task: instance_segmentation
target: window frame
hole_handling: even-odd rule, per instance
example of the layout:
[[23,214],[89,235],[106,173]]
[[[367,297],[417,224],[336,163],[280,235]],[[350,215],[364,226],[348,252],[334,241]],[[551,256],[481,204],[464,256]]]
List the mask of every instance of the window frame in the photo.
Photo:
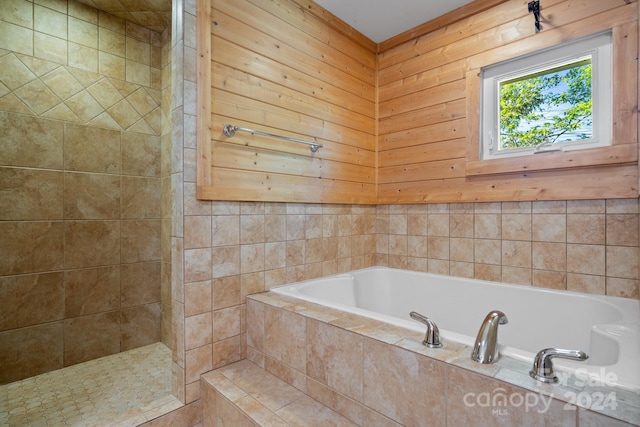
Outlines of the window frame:
[[[481,141],[481,160],[487,160],[530,155],[542,153],[552,153],[556,154],[560,152],[610,146],[612,142],[612,72],[613,66],[612,43],[612,32],[609,30],[565,43],[482,68]],[[547,147],[531,147],[503,150],[499,149],[499,122],[500,82],[532,74],[577,61],[587,56],[591,56],[592,72],[592,104],[593,134],[592,138],[564,143]]]
[[[637,79],[637,61],[629,58],[636,58],[638,51],[638,36],[630,24],[622,23],[614,26],[595,26],[594,31],[590,31],[586,28],[573,32],[571,36],[553,31],[532,36],[489,51],[478,53],[468,58],[465,77],[466,91],[466,126],[465,175],[467,179],[481,178],[485,176],[515,174],[525,178],[531,171],[556,171],[567,169],[614,165],[629,165],[636,164],[638,160]],[[612,146],[558,152],[553,155],[545,154],[529,156],[521,156],[493,159],[481,159],[481,108],[482,68],[526,54],[531,53],[566,42],[604,31],[612,31],[612,53],[613,57],[612,84],[612,99],[616,101],[612,105]]]

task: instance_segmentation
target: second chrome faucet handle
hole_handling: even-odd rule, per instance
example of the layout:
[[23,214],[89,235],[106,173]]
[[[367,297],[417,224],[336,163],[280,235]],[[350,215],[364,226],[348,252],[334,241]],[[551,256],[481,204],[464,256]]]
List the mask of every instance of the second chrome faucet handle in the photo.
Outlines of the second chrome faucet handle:
[[539,381],[546,383],[554,383],[558,382],[558,378],[555,374],[553,367],[552,358],[556,357],[580,361],[584,361],[589,357],[585,352],[578,350],[571,350],[552,348],[547,348],[538,352],[535,357],[532,370],[530,372],[531,377]]
[[437,326],[433,321],[426,317],[414,311],[410,312],[411,318],[425,324],[427,327],[425,337],[422,343],[428,347],[433,348],[441,348],[442,344],[440,339],[439,330]]

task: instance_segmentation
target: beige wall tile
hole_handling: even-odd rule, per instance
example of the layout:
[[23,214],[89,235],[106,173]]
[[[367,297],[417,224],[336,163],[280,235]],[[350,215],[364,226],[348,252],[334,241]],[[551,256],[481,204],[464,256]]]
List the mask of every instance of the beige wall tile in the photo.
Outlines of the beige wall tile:
[[44,113],[59,104],[60,101],[50,89],[45,86],[40,80],[34,80],[14,92],[15,95],[19,97],[21,101],[25,103],[36,115],[40,115]]
[[155,178],[148,178],[130,177],[122,176],[122,205],[121,216],[123,219],[144,218],[160,218],[161,214],[160,211],[161,183],[159,179]]
[[67,65],[67,44],[66,40],[36,31],[33,33],[34,57],[54,62],[63,65]]
[[54,169],[62,169],[63,163],[63,127],[62,123],[17,114],[13,114],[2,111],[0,115],[0,138],[2,142],[2,150],[0,150],[0,164],[10,166],[21,166]]
[[101,313],[64,320],[64,365],[68,366],[116,353],[120,351],[120,311],[110,311],[112,312]]
[[225,215],[214,215],[212,218],[212,242],[213,246],[222,246],[238,244],[240,241],[240,217],[236,215],[229,216]]
[[126,28],[124,19],[115,16],[103,11],[98,11],[98,21],[100,27],[104,27],[113,31],[123,34],[125,34]]
[[70,318],[103,312],[117,310],[120,308],[120,293],[121,271],[119,266],[109,266],[105,267],[91,268],[86,269],[65,271],[64,276],[64,304],[65,318]]
[[536,269],[561,271],[565,271],[567,263],[567,245],[563,243],[555,243],[533,242],[532,245],[532,266]]
[[[501,238],[501,215],[493,213],[476,213],[474,217],[474,235],[476,238],[489,239],[497,239]],[[461,236],[456,236],[457,237],[463,237]]]
[[33,31],[29,29],[1,20],[0,21],[0,48],[9,50],[26,55],[33,55],[34,51],[33,36]]
[[605,275],[605,245],[589,245],[569,244],[567,247],[567,271],[573,273],[597,275]]
[[62,222],[15,222],[1,221],[0,226],[0,233],[3,237],[0,241],[0,275],[26,274],[27,273],[62,270],[64,263],[63,249],[64,245],[64,231]]
[[196,381],[199,379],[200,375],[211,370],[213,366],[213,346],[210,344],[204,346],[186,351],[185,368],[185,379],[188,384]]
[[62,204],[63,176],[62,172],[42,170],[8,168],[0,167],[0,216],[0,220],[51,220],[62,219]]
[[99,73],[106,76],[115,78],[123,80],[126,78],[126,62],[124,58],[104,51],[99,51]]
[[65,223],[65,268],[77,268],[97,266],[116,264],[120,263],[120,236],[121,230],[120,223],[116,221],[69,221]]
[[33,28],[33,6],[30,2],[22,0],[5,0],[3,7],[0,11],[0,20],[15,24],[27,28]]
[[187,249],[211,247],[211,216],[185,216],[184,220],[185,248]]
[[93,24],[84,20],[69,16],[68,19],[68,41],[76,43],[91,48],[95,50],[98,49],[98,28],[97,23]]
[[475,263],[501,265],[501,240],[475,239],[474,246],[474,259]]
[[551,242],[566,242],[566,215],[560,214],[537,214],[532,217],[532,241]]
[[243,349],[243,342],[240,336],[233,337],[220,341],[213,344],[213,366],[216,368],[241,360],[244,356]]
[[532,286],[540,287],[563,290],[567,288],[567,273],[563,271],[553,271],[537,270],[533,270],[532,279]]
[[567,242],[570,243],[595,244],[601,245],[605,244],[605,215],[601,214],[569,214],[567,217]]
[[287,311],[279,310],[269,306],[264,307],[264,352],[275,359],[301,372],[306,372],[306,322],[304,317]]
[[5,384],[57,369],[63,367],[63,322],[59,321],[40,325],[32,327],[0,332],[0,340],[3,344],[0,348],[0,364],[3,368],[0,372],[0,384]]
[[76,1],[68,2],[68,12],[69,16],[80,19],[89,23],[97,25],[98,23],[98,10],[92,7]]
[[120,219],[120,212],[121,208],[120,203],[121,196],[120,177],[114,175],[110,175],[79,173],[64,173],[64,218],[77,220],[84,219]]
[[606,291],[605,281],[606,283],[605,276],[600,276],[570,273],[567,276],[567,290],[592,294],[601,295],[605,295]]
[[610,277],[606,279],[606,295],[610,296],[627,298],[631,298],[638,299],[640,296],[637,279],[627,279]]
[[637,214],[639,211],[639,205],[637,199],[606,199],[606,214]]
[[[551,401],[547,409],[544,404],[548,401],[539,398],[535,401],[539,404],[530,408],[524,404],[516,405],[508,402],[533,401],[533,395],[529,399],[528,391],[455,367],[447,367],[448,378],[446,390],[447,397],[446,410],[446,424],[458,426],[469,425],[487,426],[500,425],[562,425],[575,426],[575,412],[564,410],[564,402],[556,400]],[[488,393],[488,401],[490,403],[504,395],[504,400],[499,401],[504,405],[500,407],[491,404],[485,405],[480,403],[487,394],[481,393]],[[501,412],[495,411],[502,408]]]
[[623,246],[638,246],[639,238],[639,233],[638,229],[639,225],[638,214],[608,214],[606,217],[606,242],[608,245]]
[[240,244],[261,243],[265,241],[265,219],[264,215],[240,215]]
[[122,264],[121,269],[121,307],[128,307],[152,303],[160,302],[161,298],[160,292],[161,266],[160,262],[147,262],[145,263]]
[[516,267],[502,266],[502,277],[501,281],[505,283],[525,285],[532,285],[532,271],[530,268]]
[[0,331],[19,328],[64,319],[65,293],[63,272],[50,273],[18,276],[0,277]]
[[[249,245],[241,245],[240,250],[240,259],[241,273],[250,273],[264,270],[264,244],[253,244]],[[304,254],[304,248],[303,246],[300,253]],[[289,260],[289,245],[288,248],[288,255],[287,259]]]
[[63,39],[67,39],[67,19],[66,10],[62,13],[36,4],[33,9],[34,25],[34,30],[36,31]]
[[188,350],[203,346],[212,343],[212,314],[211,312],[185,317],[185,349]]
[[68,44],[68,62],[69,66],[97,73],[99,70],[99,60],[98,49],[87,47],[81,44],[70,42]]
[[125,351],[154,343],[160,341],[161,337],[160,323],[161,317],[161,307],[159,303],[152,303],[140,306],[125,308],[122,309],[121,340],[121,351]]
[[65,100],[81,91],[83,87],[66,69],[65,67],[58,67],[41,78],[42,80],[52,92],[62,100]]
[[239,305],[219,310],[213,311],[213,342],[221,341],[225,339],[240,335],[241,331],[241,308]]
[[531,268],[532,264],[531,253],[532,253],[531,242],[525,241],[518,241],[502,240],[502,265],[505,266]]
[[139,220],[122,221],[122,240],[121,250],[123,263],[151,261],[156,261],[160,260],[160,249],[161,221],[154,219]]
[[184,308],[185,316],[191,316],[204,313],[211,311],[213,298],[213,289],[211,284],[211,280],[207,280],[200,282],[186,283],[184,287]]
[[530,241],[532,234],[532,218],[530,214],[508,213],[502,214],[502,239],[509,240],[513,240]]
[[241,285],[240,276],[232,276],[212,280],[213,290],[213,309],[216,310],[240,304],[241,302]]
[[[426,419],[434,425],[444,425],[446,414],[446,397],[445,392],[446,382],[445,365],[423,356],[370,339],[364,338],[364,368],[363,403],[370,408],[376,408],[378,412],[403,425],[422,425]],[[428,377],[428,381],[423,380]]]
[[638,247],[607,246],[606,251],[606,275],[609,277],[632,279],[638,279],[638,270],[639,258]]
[[139,84],[145,86],[150,86],[150,66],[148,65],[137,62],[130,60],[126,60],[125,68],[126,76],[126,81],[132,83]]
[[120,132],[106,129],[102,129],[85,126],[66,124],[65,129],[64,147],[65,169],[77,171],[119,174],[121,170],[120,139]]
[[363,340],[361,336],[324,323],[309,319],[307,325],[306,373],[310,377],[336,391],[357,401],[362,401],[363,395]]

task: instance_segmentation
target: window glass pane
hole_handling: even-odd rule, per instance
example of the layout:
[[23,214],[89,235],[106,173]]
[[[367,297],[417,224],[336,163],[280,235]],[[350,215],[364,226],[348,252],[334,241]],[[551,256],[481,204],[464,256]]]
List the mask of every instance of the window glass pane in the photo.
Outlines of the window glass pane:
[[498,81],[499,99],[499,125],[500,133],[498,150],[508,150],[589,139],[593,137],[592,84],[592,72],[591,55],[562,64],[557,64],[553,67]]

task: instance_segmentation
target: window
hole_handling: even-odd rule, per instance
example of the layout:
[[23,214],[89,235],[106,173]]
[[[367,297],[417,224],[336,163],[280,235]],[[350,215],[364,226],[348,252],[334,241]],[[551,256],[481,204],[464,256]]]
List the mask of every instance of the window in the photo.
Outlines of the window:
[[482,159],[492,159],[611,145],[612,101],[612,63],[611,32],[578,40],[505,62],[483,68],[482,73],[481,143]]

